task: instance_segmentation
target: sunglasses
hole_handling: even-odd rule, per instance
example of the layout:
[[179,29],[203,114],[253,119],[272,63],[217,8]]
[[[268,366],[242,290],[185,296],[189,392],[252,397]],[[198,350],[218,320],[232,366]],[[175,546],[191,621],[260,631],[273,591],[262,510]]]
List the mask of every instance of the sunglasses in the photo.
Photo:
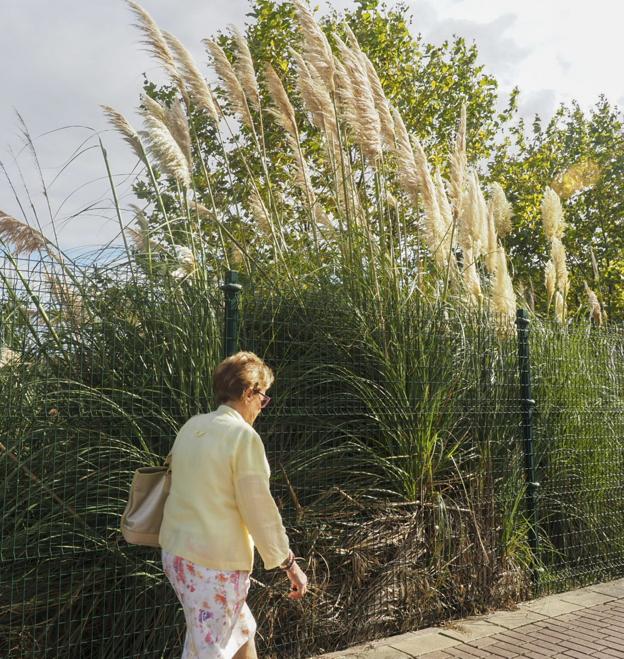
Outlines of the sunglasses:
[[258,394],[262,397],[261,404],[261,409],[262,409],[266,408],[271,401],[271,397],[270,397],[263,393],[258,390],[254,390],[254,394]]

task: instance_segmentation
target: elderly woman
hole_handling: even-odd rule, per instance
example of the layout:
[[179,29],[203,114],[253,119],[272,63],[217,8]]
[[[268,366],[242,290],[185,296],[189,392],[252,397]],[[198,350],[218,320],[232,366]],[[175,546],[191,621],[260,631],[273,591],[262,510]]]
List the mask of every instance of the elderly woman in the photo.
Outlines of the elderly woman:
[[301,599],[306,592],[307,578],[295,561],[278,511],[269,489],[270,470],[261,438],[252,426],[259,413],[272,400],[265,394],[275,378],[271,370],[258,356],[250,352],[240,352],[224,360],[214,372],[213,382],[218,408],[213,412],[192,417],[180,429],[172,448],[172,481],[159,536],[164,569],[183,607],[187,629],[182,659],[256,658],[254,641],[255,621],[246,602],[256,546],[266,569],[282,568],[291,582],[290,598]]

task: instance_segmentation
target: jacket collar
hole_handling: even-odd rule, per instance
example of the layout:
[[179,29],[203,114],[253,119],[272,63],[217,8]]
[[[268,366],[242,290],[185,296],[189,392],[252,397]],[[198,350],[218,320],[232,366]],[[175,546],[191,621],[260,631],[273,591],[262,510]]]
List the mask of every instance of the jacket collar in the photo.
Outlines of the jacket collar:
[[215,412],[219,415],[231,416],[229,417],[235,418],[249,425],[242,415],[236,410],[230,406],[224,403],[224,404],[219,405]]

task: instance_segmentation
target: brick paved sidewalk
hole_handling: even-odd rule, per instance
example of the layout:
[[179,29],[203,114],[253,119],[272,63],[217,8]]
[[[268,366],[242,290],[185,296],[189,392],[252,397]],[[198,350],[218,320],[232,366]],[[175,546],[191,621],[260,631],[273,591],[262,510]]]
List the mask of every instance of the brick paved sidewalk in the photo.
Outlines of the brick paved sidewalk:
[[624,579],[615,581],[523,603],[514,611],[503,611],[453,622],[445,626],[426,629],[388,638],[339,652],[323,655],[323,659],[405,659],[412,656],[424,659],[477,658],[507,659],[512,657],[578,659],[590,657],[605,659],[624,658]]

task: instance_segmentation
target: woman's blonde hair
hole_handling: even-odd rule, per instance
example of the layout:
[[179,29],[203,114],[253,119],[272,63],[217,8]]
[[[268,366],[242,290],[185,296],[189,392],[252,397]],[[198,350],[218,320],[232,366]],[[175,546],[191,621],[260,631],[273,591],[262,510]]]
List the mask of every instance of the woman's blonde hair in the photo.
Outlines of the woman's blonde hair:
[[221,404],[231,400],[240,400],[246,388],[250,387],[254,389],[268,389],[274,381],[274,374],[270,367],[259,357],[252,352],[240,351],[223,360],[216,368],[213,375],[213,388],[217,403]]

